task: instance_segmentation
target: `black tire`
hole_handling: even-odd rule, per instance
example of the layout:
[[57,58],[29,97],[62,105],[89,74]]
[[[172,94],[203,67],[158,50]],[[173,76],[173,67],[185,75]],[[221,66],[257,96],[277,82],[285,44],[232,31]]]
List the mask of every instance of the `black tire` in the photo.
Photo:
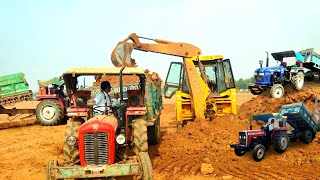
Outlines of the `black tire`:
[[72,165],[77,163],[80,161],[79,156],[79,151],[77,142],[74,146],[67,145],[66,139],[70,136],[74,136],[78,141],[78,132],[80,127],[82,123],[82,119],[69,119],[67,123],[66,129],[65,132],[65,139],[63,149],[63,165]]
[[308,81],[313,81],[314,79],[314,75],[310,75],[312,76],[305,76],[305,79]]
[[282,153],[286,151],[288,147],[288,141],[289,141],[287,133],[284,131],[279,131],[275,134],[273,142],[274,150],[278,153]]
[[263,144],[258,144],[254,147],[253,152],[253,156],[254,160],[258,162],[262,160],[264,158],[265,154],[265,146],[261,145]]
[[148,141],[147,128],[147,124],[145,120],[143,119],[135,119],[132,124],[133,130],[133,151],[137,154],[141,152],[147,152],[148,150]]
[[51,172],[53,167],[56,167],[57,166],[57,162],[54,160],[50,160],[48,164],[47,169],[46,180],[55,180],[55,178],[51,176],[52,172]]
[[147,152],[141,152],[137,154],[137,156],[138,162],[139,162],[142,169],[141,177],[138,179],[147,180],[152,180],[153,178],[153,173],[152,164],[149,156]]
[[299,138],[303,143],[308,144],[312,142],[314,138],[314,137],[313,133],[309,130],[305,130],[302,134],[300,138]]
[[284,92],[284,87],[280,84],[275,84],[271,87],[270,92],[270,94],[272,98],[282,98],[284,96],[285,90]]
[[254,95],[258,95],[262,94],[262,91],[260,90],[254,90],[250,89],[250,92]]
[[301,90],[303,88],[304,82],[304,74],[302,72],[298,72],[297,74],[292,76],[291,81],[292,88],[297,91]]
[[235,147],[234,151],[237,156],[242,156],[246,154],[246,151],[244,150],[236,149]]
[[161,139],[160,128],[160,117],[158,117],[155,121],[154,125],[153,126],[149,126],[147,127],[148,135],[148,143],[152,145],[160,144],[159,143]]
[[63,110],[61,106],[58,101],[54,99],[49,99],[51,100],[43,100],[37,105],[36,110],[36,118],[38,123],[45,126],[52,126],[60,124],[64,117]]

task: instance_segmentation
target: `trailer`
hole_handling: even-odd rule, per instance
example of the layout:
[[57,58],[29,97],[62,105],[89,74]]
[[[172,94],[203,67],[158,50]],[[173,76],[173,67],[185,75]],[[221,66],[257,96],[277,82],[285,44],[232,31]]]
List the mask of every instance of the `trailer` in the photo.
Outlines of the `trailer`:
[[311,81],[313,80],[315,75],[318,75],[319,77],[320,69],[320,52],[315,50],[314,48],[311,48],[300,51],[300,53],[303,57],[304,55],[304,60],[303,67],[304,67],[310,70],[310,71],[307,72],[305,78],[306,76],[306,80]]
[[29,88],[29,86],[25,78],[23,73],[15,73],[17,74],[13,74],[2,76],[0,78],[0,105],[12,104],[16,102],[24,101],[29,100],[32,98],[32,92]]
[[[265,122],[266,124],[258,130],[252,130],[251,121],[250,117],[250,130],[240,131],[239,134],[239,144],[231,144],[230,147],[234,149],[235,154],[238,156],[243,156],[248,151],[252,150],[253,154],[254,161],[260,161],[264,158],[266,150],[267,150],[272,146],[277,153],[282,153],[286,151],[288,147],[289,139],[292,143],[298,139],[300,139],[303,143],[308,144],[314,140],[315,136],[319,129],[318,120],[319,120],[318,113],[318,100],[316,96],[315,105],[315,112],[314,116],[311,112],[303,102],[299,103],[295,103],[281,106],[279,113],[261,114],[253,116],[253,119],[257,121],[260,120]],[[290,131],[289,125],[294,129]]]

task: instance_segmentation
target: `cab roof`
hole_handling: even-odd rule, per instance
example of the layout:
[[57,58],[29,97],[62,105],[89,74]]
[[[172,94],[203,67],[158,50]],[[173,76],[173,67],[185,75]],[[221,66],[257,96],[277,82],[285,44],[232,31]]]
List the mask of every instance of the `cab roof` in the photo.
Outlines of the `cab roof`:
[[[68,74],[75,75],[115,75],[120,74],[121,67],[74,67],[72,68],[62,74],[65,75],[70,75]],[[124,75],[134,75],[132,74],[140,75],[144,75],[144,69],[139,67],[126,67],[123,72]]]

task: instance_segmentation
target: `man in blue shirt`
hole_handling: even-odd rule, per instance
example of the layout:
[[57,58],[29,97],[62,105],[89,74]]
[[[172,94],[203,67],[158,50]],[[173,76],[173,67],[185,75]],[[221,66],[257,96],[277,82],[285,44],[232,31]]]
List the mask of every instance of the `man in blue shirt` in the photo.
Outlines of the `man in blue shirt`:
[[[111,86],[109,81],[103,81],[100,86],[101,90],[101,91],[96,94],[94,98],[95,102],[96,100],[96,105],[93,106],[95,116],[99,115],[104,114],[110,115],[112,112],[111,106],[117,106],[118,104],[118,102],[112,102],[110,97],[108,93],[111,91]],[[115,95],[116,100],[118,96],[119,95]]]

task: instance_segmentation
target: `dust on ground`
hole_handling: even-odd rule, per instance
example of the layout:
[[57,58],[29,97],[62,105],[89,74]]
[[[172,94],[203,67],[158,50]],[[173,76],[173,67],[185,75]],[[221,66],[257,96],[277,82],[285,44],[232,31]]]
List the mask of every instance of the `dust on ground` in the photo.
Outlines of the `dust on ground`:
[[[258,163],[253,160],[251,152],[242,157],[237,157],[229,145],[238,142],[238,130],[245,130],[249,128],[249,122],[245,115],[248,113],[260,113],[277,112],[282,104],[305,100],[308,106],[312,109],[314,94],[320,94],[319,83],[307,83],[302,91],[298,92],[288,92],[285,98],[274,100],[263,95],[255,96],[248,93],[242,92],[237,95],[239,106],[238,115],[230,115],[218,118],[210,122],[189,122],[186,126],[181,129],[176,130],[175,119],[175,99],[170,100],[164,99],[164,108],[161,118],[161,128],[162,138],[161,143],[157,146],[151,146],[149,152],[153,165],[155,179],[260,179],[306,179],[304,178],[316,179],[320,174],[316,169],[320,164],[320,137],[318,134],[313,143],[306,145],[299,141],[290,144],[288,149],[285,153],[281,154],[276,153],[272,148],[267,152],[264,160]],[[35,125],[30,126],[0,130],[0,166],[1,168],[0,179],[45,179],[45,168],[49,159],[57,159],[61,153],[64,136],[64,131],[65,125],[50,127],[46,127]],[[208,175],[201,174],[201,163],[211,164],[213,172]]]

